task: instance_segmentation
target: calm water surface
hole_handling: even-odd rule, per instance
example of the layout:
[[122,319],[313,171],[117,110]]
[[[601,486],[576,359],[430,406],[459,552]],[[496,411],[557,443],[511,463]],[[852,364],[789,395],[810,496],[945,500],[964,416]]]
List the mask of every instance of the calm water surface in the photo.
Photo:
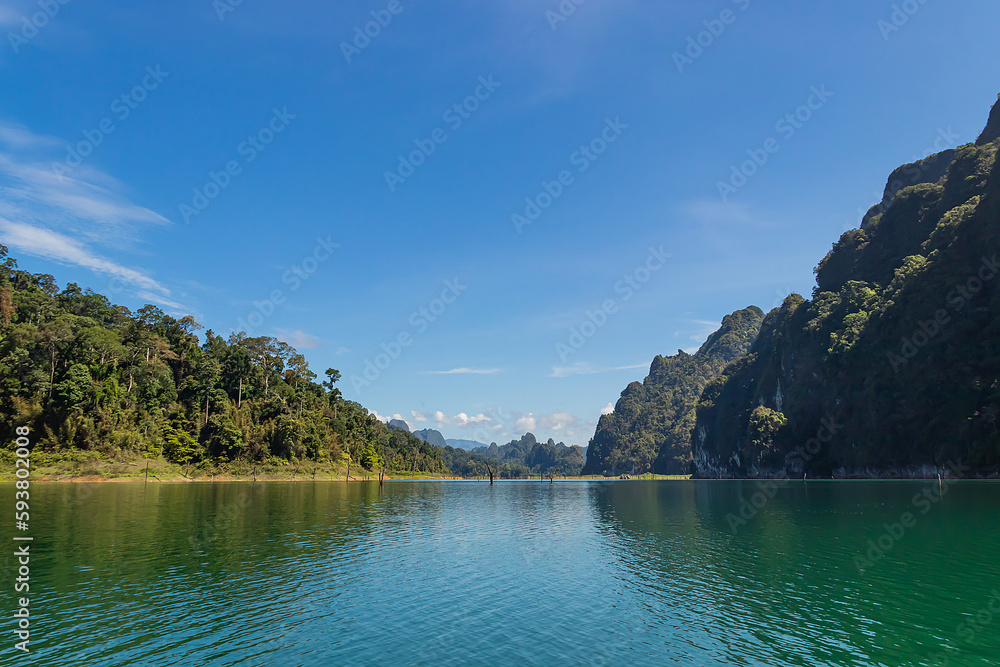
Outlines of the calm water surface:
[[[477,664],[574,665],[1000,665],[1000,483],[954,483],[937,503],[938,482],[817,482],[788,484],[768,500],[755,482],[564,482],[530,482],[392,482],[380,493],[376,483],[301,483],[32,485],[32,645],[30,660],[14,655],[9,619],[0,664],[65,665],[454,665]],[[13,506],[13,484],[0,485],[1,506]],[[744,499],[762,505],[755,515]]]

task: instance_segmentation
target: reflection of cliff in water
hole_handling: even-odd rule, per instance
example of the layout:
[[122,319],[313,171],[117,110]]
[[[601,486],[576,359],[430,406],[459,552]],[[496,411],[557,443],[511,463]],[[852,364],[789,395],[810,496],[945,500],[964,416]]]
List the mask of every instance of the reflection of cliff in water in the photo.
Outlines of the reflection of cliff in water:
[[[962,508],[995,506],[985,485],[956,485],[938,504],[931,503],[925,519],[914,500],[926,492],[934,496],[934,482],[787,482],[771,488],[761,481],[725,481],[608,484],[590,494],[599,526],[623,572],[622,587],[643,589],[644,612],[674,623],[703,628],[710,641],[721,642],[734,664],[751,655],[767,664],[794,660],[796,643],[807,643],[829,654],[828,664],[860,664],[848,657],[862,652],[874,662],[889,661],[900,651],[884,628],[900,624],[928,628],[926,654],[940,650],[940,635],[953,630],[962,619],[946,615],[932,597],[950,579],[954,590],[968,590],[965,572],[982,570],[982,550],[973,544],[977,538],[956,528],[971,518],[962,514],[950,515],[960,496]],[[918,517],[917,525],[863,575],[854,561],[908,510]]]

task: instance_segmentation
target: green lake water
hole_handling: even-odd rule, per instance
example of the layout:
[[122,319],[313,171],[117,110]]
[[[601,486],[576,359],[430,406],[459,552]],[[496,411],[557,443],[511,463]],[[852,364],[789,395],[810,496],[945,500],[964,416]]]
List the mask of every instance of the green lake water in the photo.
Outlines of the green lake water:
[[[1000,482],[796,482],[764,492],[756,482],[710,481],[534,482],[389,482],[381,493],[376,483],[36,484],[31,487],[31,653],[25,657],[14,650],[12,547],[3,558],[6,618],[0,664],[46,665],[502,665],[1000,665]],[[0,504],[13,508],[13,484],[2,484]],[[3,521],[3,538],[12,545],[12,519]]]

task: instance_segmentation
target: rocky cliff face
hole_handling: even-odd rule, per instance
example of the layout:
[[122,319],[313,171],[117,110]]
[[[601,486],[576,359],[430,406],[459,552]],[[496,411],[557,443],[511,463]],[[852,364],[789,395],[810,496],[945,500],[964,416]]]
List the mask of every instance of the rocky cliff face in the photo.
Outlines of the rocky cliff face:
[[817,285],[811,301],[792,294],[782,306],[767,315],[752,349],[706,388],[697,407],[693,452],[695,474],[702,477],[775,475],[892,476],[940,470],[950,463],[970,466],[978,474],[994,474],[1000,466],[1000,298],[996,287],[1000,279],[1000,170],[995,159],[1000,142],[1000,100],[980,140],[897,169],[887,184],[885,200],[866,214],[862,227],[845,233],[816,269]]
[[441,432],[434,429],[422,429],[424,430],[413,431],[412,434],[432,445],[444,448],[447,444]]
[[691,456],[691,432],[694,425],[694,408],[701,391],[726,365],[746,352],[757,335],[764,314],[758,307],[753,306],[726,316],[720,329],[711,335],[694,356],[679,350],[676,356],[657,356],[652,362],[649,374],[643,383],[633,382],[623,391],[613,414],[601,416],[594,438],[590,442],[583,474],[618,474],[622,472],[642,473],[651,470],[661,474],[683,474],[689,471]]

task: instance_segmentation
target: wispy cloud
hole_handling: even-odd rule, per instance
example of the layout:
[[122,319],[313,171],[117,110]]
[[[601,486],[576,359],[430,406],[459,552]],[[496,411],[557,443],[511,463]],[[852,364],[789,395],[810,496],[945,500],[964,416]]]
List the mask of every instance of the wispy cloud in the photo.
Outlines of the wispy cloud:
[[60,175],[49,166],[64,153],[67,143],[57,138],[38,134],[21,125],[0,121],[0,241],[18,251],[51,260],[78,266],[106,276],[115,277],[143,291],[141,298],[183,311],[183,305],[170,298],[170,289],[143,270],[128,267],[107,257],[92,246],[103,246],[120,250],[133,245],[145,227],[170,224],[167,219],[151,210],[132,203],[123,193],[125,188],[112,176],[92,167],[82,166],[69,175]]
[[7,27],[12,27],[18,25],[23,17],[10,7],[0,5],[0,26]]
[[167,307],[173,309],[178,313],[189,314],[185,312],[186,307],[184,305],[148,291],[141,290],[137,292],[136,296],[151,303]]
[[119,278],[147,290],[155,290],[163,294],[169,294],[169,290],[143,272],[128,268],[94,254],[81,243],[76,240],[52,231],[13,221],[0,217],[0,239],[6,245],[43,258],[70,263],[110,276]]
[[315,349],[321,346],[321,340],[317,337],[307,333],[300,329],[293,331],[288,331],[280,329],[277,332],[278,339],[297,349]]
[[453,416],[449,416],[441,411],[437,411],[433,414],[432,419],[437,422],[439,427],[447,424],[461,428],[468,428],[490,423],[492,419],[484,414],[479,414],[471,416],[463,412]]
[[699,350],[701,346],[711,334],[718,330],[721,324],[720,322],[716,322],[697,319],[689,319],[682,322],[694,325],[698,328],[693,333],[689,335],[689,339],[699,344],[682,350],[689,354],[693,354]]
[[688,203],[684,208],[684,212],[696,221],[706,225],[747,224],[752,222],[753,218],[747,205],[739,202],[725,202],[710,200],[701,200]]
[[556,412],[550,414],[536,415],[529,413],[517,419],[514,425],[515,430],[519,432],[550,431],[573,436],[576,432],[576,427],[581,424],[581,419],[568,412]]
[[501,372],[501,369],[497,368],[481,369],[463,367],[445,371],[428,371],[424,373],[429,374],[449,375],[464,374],[489,375]]
[[542,414],[515,412],[508,413],[502,410],[489,410],[487,414],[482,413],[471,415],[463,412],[453,416],[448,415],[441,411],[430,413],[413,410],[410,414],[412,419],[411,423],[422,424],[429,422],[435,424],[438,429],[448,426],[473,431],[473,438],[484,440],[506,438],[517,438],[528,432],[533,432],[539,437],[545,437],[549,434],[562,440],[570,442],[585,442],[591,436],[596,425],[596,421],[582,419],[569,412],[562,411]]
[[578,362],[573,365],[565,367],[554,366],[549,377],[558,378],[563,378],[578,375],[591,375],[616,371],[631,370],[643,368],[647,368],[649,364],[641,364],[613,367],[598,367],[593,365],[588,362]]

